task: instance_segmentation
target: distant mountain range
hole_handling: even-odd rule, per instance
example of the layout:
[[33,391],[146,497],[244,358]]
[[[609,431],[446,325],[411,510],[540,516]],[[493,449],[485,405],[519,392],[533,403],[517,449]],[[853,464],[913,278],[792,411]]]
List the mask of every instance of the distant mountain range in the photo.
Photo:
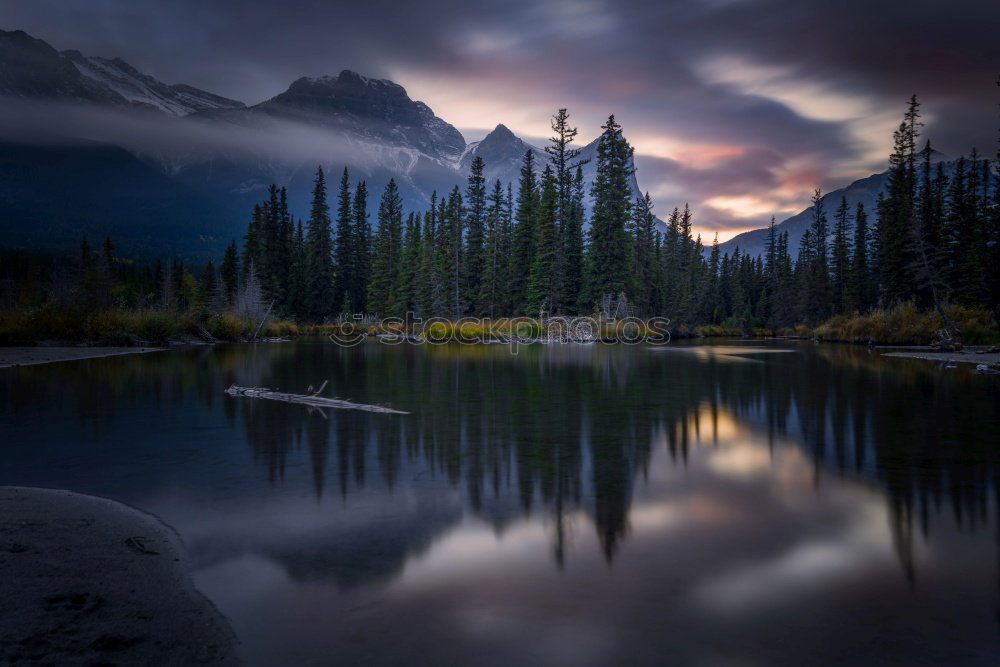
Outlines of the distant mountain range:
[[[287,186],[293,213],[305,217],[316,166],[323,165],[334,194],[344,165],[350,169],[352,181],[367,180],[372,212],[388,179],[397,180],[407,210],[425,210],[433,191],[441,194],[464,185],[473,157],[484,158],[487,178],[516,186],[524,151],[533,150],[540,168],[549,160],[544,151],[525,142],[501,124],[480,141],[467,144],[461,133],[422,102],[411,100],[402,86],[387,80],[369,78],[345,69],[339,75],[296,79],[285,92],[252,106],[183,84],[167,85],[120,60],[86,56],[77,51],[60,51],[22,31],[0,32],[0,96],[6,100],[0,112],[0,204],[7,213],[0,218],[0,244],[57,251],[76,246],[84,233],[96,239],[110,234],[125,248],[143,255],[173,254],[198,260],[218,256],[225,244],[243,234],[250,209],[272,182]],[[596,141],[581,148],[585,179],[592,180],[596,165]],[[634,176],[630,185],[636,198],[642,193]]]
[[[889,172],[885,171],[855,181],[843,188],[826,193],[821,199],[828,216],[832,235],[833,213],[839,206],[842,198],[846,198],[851,211],[852,220],[858,203],[862,203],[865,207],[870,225],[874,224],[878,194],[884,193],[888,182]],[[764,256],[767,250],[768,228],[763,228],[742,233],[725,242],[720,244],[720,252],[732,255],[737,247],[742,254],[753,256]],[[777,232],[788,232],[789,252],[793,258],[797,257],[802,236],[812,223],[812,206],[776,224]],[[950,175],[954,167],[954,161],[941,153],[933,150],[931,158],[933,163],[945,162],[945,173]],[[711,248],[706,247],[706,254]]]

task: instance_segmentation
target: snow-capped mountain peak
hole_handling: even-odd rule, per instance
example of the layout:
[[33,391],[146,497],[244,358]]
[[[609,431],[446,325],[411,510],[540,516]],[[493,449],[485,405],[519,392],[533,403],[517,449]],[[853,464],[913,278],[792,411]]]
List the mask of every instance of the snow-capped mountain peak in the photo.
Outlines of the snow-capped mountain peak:
[[119,58],[85,57],[79,51],[71,50],[62,53],[83,76],[102,84],[119,95],[131,105],[147,107],[176,116],[184,116],[194,112],[212,109],[225,109],[244,108],[243,103],[225,98],[184,84],[167,85],[148,75],[144,74]]
[[287,90],[252,108],[251,112],[323,126],[336,128],[358,138],[416,149],[433,160],[453,163],[465,148],[464,138],[453,126],[437,116],[426,104],[411,99],[403,87],[389,80],[368,78],[350,70],[344,70],[335,76],[303,77],[295,80]]
[[118,58],[89,57],[73,50],[60,53],[48,44],[21,31],[0,31],[0,94],[29,99],[74,101],[155,110],[177,117],[208,109],[230,109],[244,107],[242,103],[181,84],[167,85],[140,71]]

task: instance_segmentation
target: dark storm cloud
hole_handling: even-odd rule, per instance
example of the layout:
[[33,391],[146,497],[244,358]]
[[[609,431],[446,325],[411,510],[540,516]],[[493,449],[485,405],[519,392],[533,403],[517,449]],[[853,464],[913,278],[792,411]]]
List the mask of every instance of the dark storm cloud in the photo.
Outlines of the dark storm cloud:
[[[392,77],[431,104],[439,115],[463,127],[490,127],[501,121],[523,134],[544,133],[547,113],[557,105],[569,107],[585,138],[593,137],[606,114],[616,112],[641,155],[682,163],[671,168],[642,166],[641,186],[662,194],[660,210],[688,200],[700,207],[714,196],[752,195],[781,209],[790,198],[805,204],[812,185],[830,188],[881,166],[892,129],[911,93],[921,94],[927,114],[926,132],[945,153],[957,154],[974,145],[993,153],[996,129],[995,80],[1000,68],[1000,2],[959,0],[945,4],[923,0],[811,2],[800,0],[719,0],[626,2],[583,0],[480,2],[284,2],[88,0],[6,2],[3,27],[24,29],[60,48],[77,48],[91,55],[118,56],[168,82],[184,81],[252,104],[281,91],[295,78],[351,68],[370,75]],[[719,209],[702,214],[706,226],[733,222]]]

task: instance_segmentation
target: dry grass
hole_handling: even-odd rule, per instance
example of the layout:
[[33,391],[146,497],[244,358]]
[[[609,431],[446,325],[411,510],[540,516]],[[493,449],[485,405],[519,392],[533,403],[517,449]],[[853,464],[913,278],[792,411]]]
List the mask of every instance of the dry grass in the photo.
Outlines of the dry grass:
[[[925,345],[934,342],[936,332],[944,327],[943,318],[936,312],[921,312],[910,302],[887,310],[876,310],[866,315],[836,316],[814,330],[813,334],[819,339],[824,340],[864,343],[871,341],[877,344],[914,344]],[[957,306],[950,306],[945,310],[961,332],[963,342],[967,344],[988,344],[1000,341],[1000,333],[992,313],[986,309],[976,309]]]
[[[117,346],[125,346],[151,343],[160,344],[181,338],[191,337],[202,338],[207,331],[214,338],[224,341],[241,341],[252,334],[252,322],[229,313],[217,314],[199,317],[191,313],[176,313],[158,310],[125,310],[115,309],[89,310],[81,308],[59,308],[49,307],[0,313],[0,345],[25,345],[45,341],[83,342]],[[279,333],[271,335],[294,335],[295,326],[288,323],[276,323]]]

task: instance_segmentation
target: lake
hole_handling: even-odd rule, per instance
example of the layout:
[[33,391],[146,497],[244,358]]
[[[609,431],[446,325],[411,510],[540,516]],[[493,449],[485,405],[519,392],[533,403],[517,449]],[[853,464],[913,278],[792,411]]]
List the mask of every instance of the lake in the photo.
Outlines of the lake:
[[[861,348],[807,343],[739,341],[661,347],[585,345],[481,346],[335,345],[319,339],[298,342],[204,348],[0,370],[0,484],[58,487],[120,500],[157,515],[179,532],[189,550],[195,583],[232,622],[250,664],[654,665],[997,664],[1000,654],[1000,563],[997,486],[1000,479],[1000,380],[921,361],[885,358]],[[328,379],[327,395],[406,410],[408,416],[315,408],[225,395],[231,383],[300,393]]]

